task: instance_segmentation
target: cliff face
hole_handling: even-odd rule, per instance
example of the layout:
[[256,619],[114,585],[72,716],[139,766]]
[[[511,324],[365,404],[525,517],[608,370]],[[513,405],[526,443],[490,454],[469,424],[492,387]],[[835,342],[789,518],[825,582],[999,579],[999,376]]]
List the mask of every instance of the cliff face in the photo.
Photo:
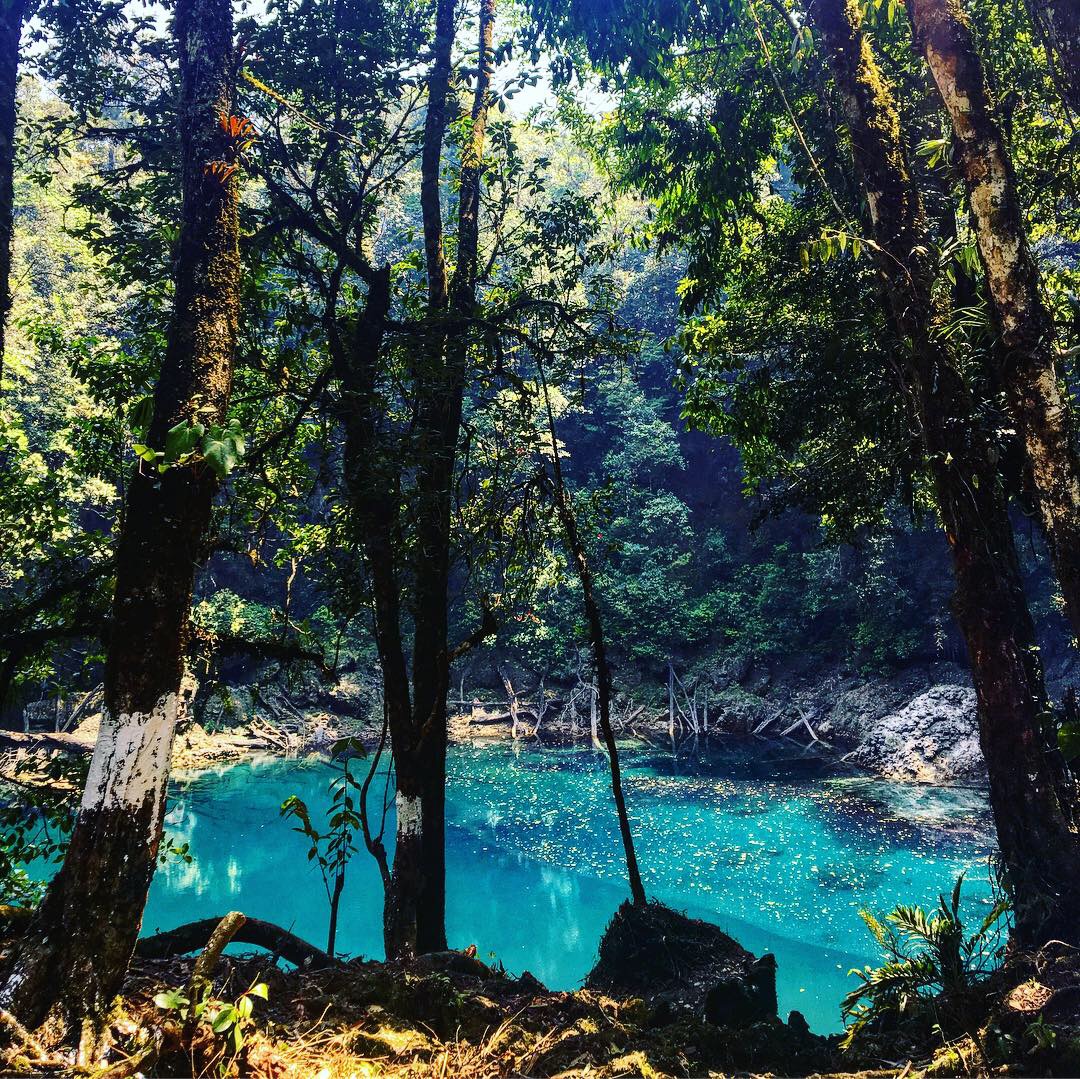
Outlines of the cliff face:
[[780,673],[773,680],[748,671],[741,684],[724,689],[721,717],[726,730],[755,732],[774,737],[784,732],[804,743],[819,738],[819,748],[830,750],[838,759],[894,781],[940,785],[984,785],[986,776],[979,740],[975,693],[965,670],[953,663],[919,665],[894,674],[870,677],[816,670]]

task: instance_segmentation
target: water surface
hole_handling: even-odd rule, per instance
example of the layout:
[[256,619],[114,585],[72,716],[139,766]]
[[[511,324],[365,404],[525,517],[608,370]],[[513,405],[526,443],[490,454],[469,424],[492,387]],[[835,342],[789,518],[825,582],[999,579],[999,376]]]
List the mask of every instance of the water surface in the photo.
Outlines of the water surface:
[[[966,869],[965,905],[976,925],[990,900],[987,860],[994,842],[986,801],[980,792],[912,787],[835,774],[830,764],[769,743],[733,741],[670,752],[628,747],[623,752],[626,790],[645,884],[650,895],[722,927],[753,952],[776,954],[781,1015],[797,1007],[819,1032],[840,1029],[839,1001],[852,982],[847,971],[877,958],[857,911],[886,912],[899,901],[931,904]],[[514,973],[528,970],[552,988],[575,988],[593,963],[603,927],[627,893],[605,757],[586,747],[549,748],[489,742],[451,750],[448,801],[448,934],[452,947],[476,943],[482,957],[495,957]],[[306,841],[278,817],[279,804],[291,793],[305,798],[318,822],[332,772],[326,763],[271,760],[178,778],[173,787],[167,829],[174,839],[191,843],[192,865],[171,861],[156,875],[143,928],[146,933],[235,908],[277,922],[322,945],[326,940],[326,900],[317,871],[306,859]],[[373,862],[362,848],[351,864],[339,923],[338,950],[381,958],[381,885]]]

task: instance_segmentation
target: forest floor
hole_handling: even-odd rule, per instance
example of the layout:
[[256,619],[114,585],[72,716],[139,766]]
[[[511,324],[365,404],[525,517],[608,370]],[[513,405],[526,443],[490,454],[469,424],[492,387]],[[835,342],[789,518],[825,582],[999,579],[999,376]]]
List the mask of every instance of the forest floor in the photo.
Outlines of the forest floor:
[[[168,1007],[169,995],[184,990],[191,976],[192,959],[135,960],[109,1026],[109,1055],[102,1065],[82,1072],[103,1079],[136,1075],[343,1079],[355,1077],[494,1079],[498,1077],[681,1077],[735,1075],[894,1077],[965,1075],[1077,1075],[1077,990],[1080,967],[1073,953],[1028,957],[980,998],[980,1019],[973,1032],[947,1040],[927,1022],[883,1028],[859,1050],[841,1051],[838,1037],[817,1037],[796,1021],[765,1020],[741,1027],[721,1027],[688,1017],[659,1016],[640,1000],[589,991],[550,992],[528,974],[516,979],[480,963],[472,954],[447,952],[403,966],[356,960],[330,969],[284,972],[258,955],[224,956],[218,964],[211,1001],[199,1022],[186,1029],[182,1015]],[[50,1043],[48,1027],[31,1040],[8,1048],[2,1074],[70,1074],[74,1047]],[[251,1012],[239,1025],[214,1033],[215,1015],[259,984]]]
[[[161,1007],[168,994],[184,989],[191,975],[192,959],[135,961],[108,1030],[111,1050],[96,1079],[113,1079],[136,1074],[165,1076],[246,1075],[275,1079],[295,1076],[327,1079],[382,1076],[405,1079],[433,1076],[473,1079],[502,1076],[662,1077],[738,1073],[802,1075],[837,1072],[841,1062],[835,1043],[774,1020],[734,1031],[687,1018],[655,1025],[641,999],[622,999],[590,991],[550,992],[528,974],[516,979],[488,968],[466,953],[446,953],[403,966],[357,960],[328,970],[283,972],[261,956],[225,956],[220,963],[212,995],[223,1004],[237,1001],[252,985],[266,985],[266,1000],[258,996],[237,1040],[231,1030],[215,1034],[212,1017],[221,1006],[212,1002],[195,1031],[187,1030],[180,1014]],[[29,1043],[9,1048],[5,1065],[15,1073],[45,1075],[68,1071],[75,1051],[73,1046],[50,1044],[47,1029]]]

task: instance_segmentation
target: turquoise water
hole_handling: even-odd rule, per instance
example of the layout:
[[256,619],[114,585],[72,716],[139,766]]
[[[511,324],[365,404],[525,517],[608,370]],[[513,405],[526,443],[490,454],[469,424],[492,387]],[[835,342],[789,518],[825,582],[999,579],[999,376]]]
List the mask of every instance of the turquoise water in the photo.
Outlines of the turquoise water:
[[[888,911],[897,901],[931,903],[967,869],[966,904],[976,925],[990,899],[988,860],[994,841],[985,799],[979,792],[910,787],[832,774],[827,764],[766,743],[733,742],[674,754],[628,747],[623,751],[626,790],[647,891],[652,896],[723,927],[753,952],[776,954],[781,1013],[797,1007],[819,1032],[840,1029],[839,1001],[850,984],[849,969],[877,959],[858,910]],[[511,972],[529,971],[553,988],[575,988],[592,965],[604,926],[626,893],[605,757],[585,747],[547,748],[497,743],[451,749],[448,805],[448,934],[452,947],[476,943],[481,957],[495,955]],[[167,828],[175,840],[190,842],[194,863],[170,862],[156,875],[144,924],[147,933],[234,908],[277,922],[322,945],[326,938],[326,901],[317,872],[305,859],[306,843],[277,816],[281,801],[295,792],[321,811],[331,770],[325,763],[273,760],[181,777],[174,783]],[[361,849],[350,866],[339,926],[338,949],[353,954],[381,956],[381,886],[372,859]]]

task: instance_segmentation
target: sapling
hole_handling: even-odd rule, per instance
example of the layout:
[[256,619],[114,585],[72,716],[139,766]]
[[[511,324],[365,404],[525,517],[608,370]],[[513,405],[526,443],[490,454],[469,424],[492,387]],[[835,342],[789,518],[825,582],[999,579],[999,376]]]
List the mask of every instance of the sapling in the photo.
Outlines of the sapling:
[[318,866],[329,906],[329,922],[326,952],[334,956],[340,898],[345,884],[347,866],[356,849],[355,836],[361,825],[358,803],[361,784],[351,772],[351,761],[367,756],[365,747],[356,737],[347,737],[335,741],[331,747],[331,760],[340,764],[340,770],[329,784],[331,799],[326,815],[326,831],[320,831],[313,825],[308,805],[295,794],[283,802],[280,811],[282,818],[296,820],[295,829],[309,840],[308,859]]

